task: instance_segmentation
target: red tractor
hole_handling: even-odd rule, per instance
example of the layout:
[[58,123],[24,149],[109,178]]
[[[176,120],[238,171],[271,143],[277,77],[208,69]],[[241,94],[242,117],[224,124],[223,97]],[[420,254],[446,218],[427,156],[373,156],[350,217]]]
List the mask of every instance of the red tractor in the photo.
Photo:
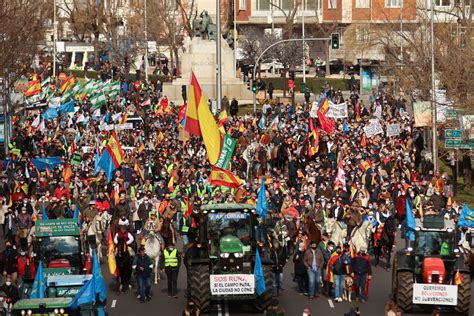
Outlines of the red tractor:
[[471,279],[469,269],[464,265],[465,260],[457,246],[458,236],[454,221],[445,219],[440,216],[427,216],[422,220],[416,219],[415,242],[405,250],[399,250],[393,264],[392,291],[397,306],[406,312],[431,311],[435,308],[458,314],[465,315],[469,314],[471,287]]

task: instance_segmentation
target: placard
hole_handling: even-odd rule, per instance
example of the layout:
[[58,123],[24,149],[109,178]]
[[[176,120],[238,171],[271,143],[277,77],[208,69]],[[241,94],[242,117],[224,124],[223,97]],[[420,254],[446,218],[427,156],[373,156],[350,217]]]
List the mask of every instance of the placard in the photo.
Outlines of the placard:
[[348,117],[348,113],[347,104],[346,102],[338,104],[335,104],[331,102],[329,102],[329,110],[326,115],[327,117],[337,119],[346,118]]
[[254,294],[255,290],[255,278],[253,274],[230,274],[226,275],[210,275],[210,279],[211,295],[250,295]]
[[457,306],[458,286],[454,285],[430,284],[422,284],[418,283],[413,285],[413,303],[416,304],[443,305],[448,305]]
[[380,123],[378,120],[371,120],[369,124],[368,125],[364,127],[364,131],[367,137],[373,137],[384,132]]
[[236,142],[235,140],[226,134],[225,133],[222,145],[222,149],[220,155],[220,156],[216,164],[216,166],[222,169],[227,169],[228,166],[235,148]]
[[431,127],[432,125],[432,115],[431,102],[427,101],[422,101],[420,102],[414,102],[413,105],[413,110],[415,122],[414,127],[424,127],[426,126]]
[[398,123],[394,124],[388,124],[387,127],[386,133],[387,137],[390,137],[397,136],[401,133],[400,124]]

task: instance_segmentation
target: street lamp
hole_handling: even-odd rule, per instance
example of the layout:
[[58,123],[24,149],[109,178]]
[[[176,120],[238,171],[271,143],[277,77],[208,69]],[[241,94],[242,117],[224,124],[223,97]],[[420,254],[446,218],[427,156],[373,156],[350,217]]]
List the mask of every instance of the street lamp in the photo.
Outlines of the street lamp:
[[57,30],[56,11],[57,10],[56,5],[56,0],[54,0],[53,5],[53,77],[57,76],[56,75],[56,52]]
[[221,32],[220,1],[216,0],[216,23],[217,27],[216,50],[216,93],[217,109],[220,110],[222,105],[222,79],[221,56],[221,36],[222,38]]
[[436,98],[435,87],[436,89],[435,80],[435,72],[434,39],[434,2],[435,1],[431,0],[431,17],[430,21],[431,33],[431,75],[432,95],[431,99],[432,115],[432,158],[435,172],[437,169],[437,144],[436,121],[437,112],[436,107]]

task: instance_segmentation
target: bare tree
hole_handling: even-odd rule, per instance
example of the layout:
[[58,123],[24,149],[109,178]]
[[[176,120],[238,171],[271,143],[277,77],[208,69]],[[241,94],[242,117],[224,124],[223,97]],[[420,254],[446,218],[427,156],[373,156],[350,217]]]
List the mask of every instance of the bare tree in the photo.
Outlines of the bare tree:
[[[377,44],[381,46],[385,55],[385,61],[383,69],[386,75],[396,78],[400,90],[409,94],[415,94],[419,99],[430,100],[431,96],[431,83],[430,16],[426,9],[417,8],[418,23],[405,24],[402,31],[398,23],[386,23],[373,34]],[[474,77],[472,70],[474,63],[474,52],[471,39],[474,33],[471,23],[465,9],[455,6],[447,14],[455,17],[453,22],[436,20],[434,32],[435,36],[434,40],[435,72],[439,88],[446,90],[448,98],[455,102],[457,107],[473,108],[472,93],[472,87],[474,83]]]
[[[0,70],[7,69],[17,77],[27,73],[32,62],[35,56],[41,52],[40,44],[44,43],[45,35],[45,30],[48,25],[48,21],[53,21],[51,20],[53,8],[52,1],[24,0],[0,0],[0,23],[1,27],[0,36],[0,45],[1,49],[0,60]],[[51,22],[48,26],[52,26]]]
[[294,38],[294,31],[296,19],[296,15],[301,5],[301,0],[282,0],[282,3],[288,4],[288,8],[286,9],[282,6],[276,3],[272,0],[270,0],[270,5],[275,8],[282,13],[285,19],[285,23],[283,27],[283,38],[285,39]]
[[181,23],[184,28],[185,33],[188,37],[193,38],[194,35],[193,30],[193,24],[192,26],[193,21],[197,16],[197,4],[195,4],[195,0],[176,0],[177,5],[179,12],[180,17],[181,19]]

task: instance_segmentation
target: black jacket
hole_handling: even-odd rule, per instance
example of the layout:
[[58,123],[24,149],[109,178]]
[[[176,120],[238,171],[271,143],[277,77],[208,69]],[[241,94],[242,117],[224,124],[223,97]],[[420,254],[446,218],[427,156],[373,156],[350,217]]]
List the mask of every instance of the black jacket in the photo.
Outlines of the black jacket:
[[297,275],[302,275],[306,274],[306,268],[304,264],[304,252],[297,250],[293,257],[294,269],[294,273]]
[[359,255],[356,255],[351,261],[351,271],[355,274],[371,274],[371,267],[369,262],[367,258]]

